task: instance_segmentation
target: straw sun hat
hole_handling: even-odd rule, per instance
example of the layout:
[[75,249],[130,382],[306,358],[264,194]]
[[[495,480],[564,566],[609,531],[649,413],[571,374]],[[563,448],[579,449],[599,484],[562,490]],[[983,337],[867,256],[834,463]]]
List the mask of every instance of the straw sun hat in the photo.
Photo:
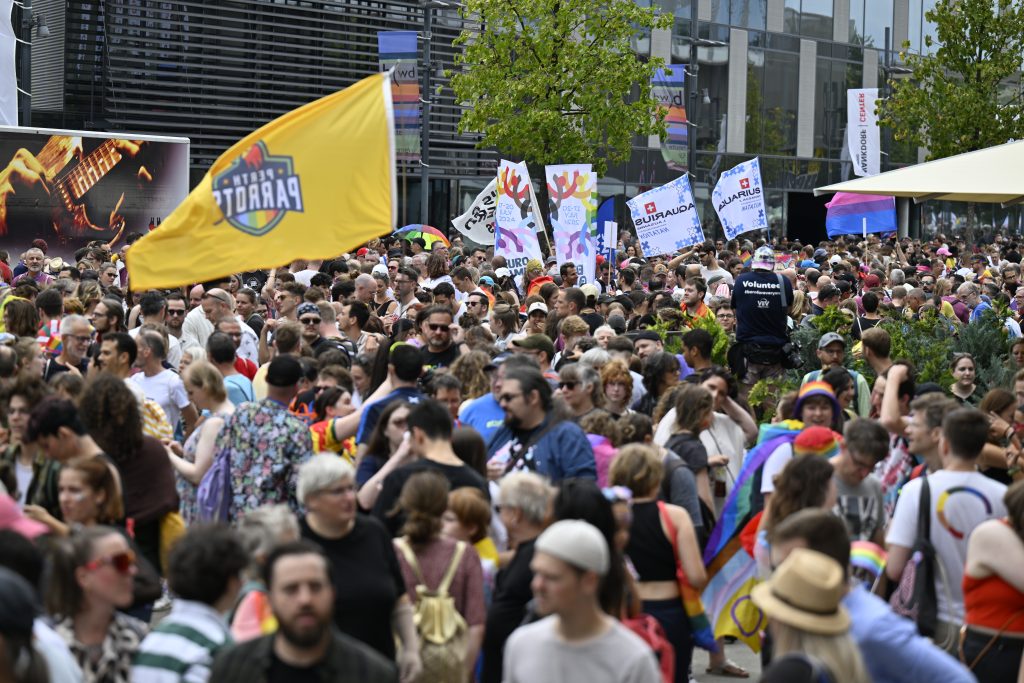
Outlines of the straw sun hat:
[[754,587],[751,594],[753,601],[768,616],[782,623],[808,632],[825,635],[837,635],[847,632],[850,625],[849,615],[840,603],[845,591],[844,573],[842,567],[833,559],[821,553],[797,547],[775,571],[769,580]]

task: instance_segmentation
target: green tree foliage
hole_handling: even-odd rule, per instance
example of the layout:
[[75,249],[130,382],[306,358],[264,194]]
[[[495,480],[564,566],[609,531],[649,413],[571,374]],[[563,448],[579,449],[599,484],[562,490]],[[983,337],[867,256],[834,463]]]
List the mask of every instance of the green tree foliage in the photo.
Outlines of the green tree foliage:
[[456,69],[450,81],[457,100],[466,104],[459,125],[460,132],[480,132],[479,147],[492,147],[507,156],[534,164],[567,163],[592,163],[600,176],[605,174],[608,161],[616,163],[628,160],[634,135],[666,134],[664,115],[653,96],[649,81],[663,60],[643,60],[632,50],[632,42],[640,30],[671,27],[672,17],[638,5],[630,0],[607,0],[598,4],[582,0],[466,0],[462,14],[467,20],[479,23],[479,30],[464,30],[455,43],[464,50],[456,56]]
[[1019,72],[1024,51],[1024,4],[1017,0],[938,0],[934,8],[925,13],[926,19],[936,25],[936,37],[926,36],[924,54],[908,53],[909,43],[904,43],[901,59],[912,72],[908,78],[890,79],[892,94],[888,99],[879,101],[880,124],[891,127],[896,141],[928,148],[930,160],[988,147],[1024,137],[1024,101],[1019,90],[1008,90],[1004,83]]

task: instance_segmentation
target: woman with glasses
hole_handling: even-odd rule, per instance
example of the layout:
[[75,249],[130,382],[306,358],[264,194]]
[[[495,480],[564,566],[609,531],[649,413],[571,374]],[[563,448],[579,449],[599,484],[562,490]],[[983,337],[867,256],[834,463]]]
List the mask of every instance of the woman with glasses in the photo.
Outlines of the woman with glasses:
[[421,668],[419,645],[410,604],[405,594],[405,584],[390,536],[384,526],[373,517],[357,514],[358,508],[354,468],[339,457],[323,453],[300,466],[297,487],[298,500],[307,513],[300,523],[301,537],[319,545],[329,560],[335,597],[333,614],[335,625],[340,631],[365,643],[389,659],[396,660],[395,630],[402,643],[402,653],[397,659],[403,680],[415,679]]
[[214,461],[216,440],[227,420],[235,411],[235,405],[228,398],[223,378],[217,368],[204,360],[196,360],[189,365],[184,375],[184,382],[189,398],[206,417],[182,445],[173,441],[167,445],[167,455],[176,472],[177,490],[181,502],[180,511],[187,524],[199,520],[196,496],[197,488]]
[[67,644],[81,670],[83,683],[130,683],[132,658],[147,630],[145,623],[117,611],[128,607],[133,602],[133,580],[137,572],[136,557],[122,533],[110,527],[96,526],[77,531],[66,544],[54,553],[52,579],[46,595],[48,613],[56,620],[55,629]]
[[603,406],[604,400],[601,381],[597,371],[588,365],[575,363],[565,366],[559,371],[558,393],[567,403],[572,413],[572,420],[577,423],[585,416],[596,409]]

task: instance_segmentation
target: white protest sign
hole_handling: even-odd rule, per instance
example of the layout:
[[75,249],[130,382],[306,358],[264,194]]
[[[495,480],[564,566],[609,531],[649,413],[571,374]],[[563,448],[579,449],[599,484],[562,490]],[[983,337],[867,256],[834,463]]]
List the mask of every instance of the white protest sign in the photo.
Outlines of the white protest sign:
[[669,254],[691,245],[704,242],[704,236],[687,175],[683,175],[669,183],[641,194],[627,201],[631,216],[641,248],[645,256]]
[[858,176],[868,176],[877,175],[880,171],[880,131],[874,105],[878,97],[878,88],[867,89],[848,89],[847,94],[848,132],[847,139],[849,153],[853,163],[853,171]]
[[467,238],[480,245],[493,245],[495,241],[495,211],[497,196],[497,179],[495,178],[479,193],[467,211],[461,215],[452,219],[452,225]]
[[497,193],[495,216],[495,254],[505,257],[507,266],[513,275],[514,279],[518,281],[525,272],[527,262],[531,259],[542,260],[542,255],[535,228],[538,224],[535,215],[535,206],[529,172],[525,163],[518,164],[505,160],[501,160],[496,181]]
[[739,234],[760,229],[768,229],[763,187],[758,157],[750,161],[742,163],[722,173],[711,195],[712,203],[723,226],[727,240],[732,240]]
[[554,250],[559,266],[570,261],[576,266],[578,277],[577,286],[596,282],[597,229],[596,222],[596,177],[590,164],[573,164],[569,165],[551,165],[545,167],[545,180],[552,211],[549,215],[554,237]]

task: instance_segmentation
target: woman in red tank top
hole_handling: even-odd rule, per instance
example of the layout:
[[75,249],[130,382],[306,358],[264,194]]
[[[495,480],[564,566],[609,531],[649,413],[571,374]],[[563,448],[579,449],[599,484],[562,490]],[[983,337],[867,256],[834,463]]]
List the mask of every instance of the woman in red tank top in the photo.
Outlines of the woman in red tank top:
[[1024,681],[1024,561],[1024,482],[1019,482],[1007,490],[1004,500],[1008,514],[1008,519],[987,521],[977,527],[970,537],[963,581],[965,624],[961,632],[960,656],[962,661],[971,668],[980,683],[1015,681]]

